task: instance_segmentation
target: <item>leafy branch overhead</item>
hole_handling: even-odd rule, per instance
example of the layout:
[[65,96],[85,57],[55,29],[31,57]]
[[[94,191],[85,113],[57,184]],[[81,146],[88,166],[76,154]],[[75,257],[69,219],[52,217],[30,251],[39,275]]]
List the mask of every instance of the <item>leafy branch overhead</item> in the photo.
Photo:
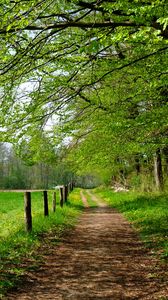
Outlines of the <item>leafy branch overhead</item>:
[[[155,11],[161,5],[161,1],[156,1],[156,7],[151,3],[144,3],[135,5],[136,3],[131,4],[130,2],[122,1],[117,3],[108,1],[98,1],[89,3],[82,1],[76,1],[76,6],[73,10],[74,5],[72,5],[70,0],[68,5],[62,2],[62,7],[58,4],[53,6],[51,2],[51,5],[55,12],[45,15],[45,11],[48,11],[46,5],[44,5],[44,1],[30,1],[31,3],[23,6],[20,4],[27,1],[9,1],[8,5],[4,5],[8,9],[7,13],[16,10],[13,15],[13,20],[10,20],[7,25],[2,28],[0,32],[1,34],[14,32],[22,30],[48,30],[58,28],[64,29],[68,27],[87,28],[104,28],[109,27],[113,28],[120,27],[152,27],[160,30],[160,34],[166,37],[168,33],[166,29],[167,21],[166,15],[165,18],[161,15],[161,18],[151,12]],[[41,8],[38,14],[32,14],[32,19],[30,22],[24,19],[31,15],[33,6]],[[162,1],[163,8],[159,10],[161,14],[166,7],[166,2]],[[143,20],[143,16],[148,12],[148,19]],[[90,21],[91,18],[96,11],[97,15],[94,15],[94,20]],[[16,4],[12,7],[9,7],[12,3]],[[21,11],[18,15],[17,8]],[[76,9],[78,6],[81,9]],[[120,10],[115,8],[120,7]],[[22,8],[25,10],[22,13]]]
[[[2,138],[18,142],[24,136],[27,140],[32,132],[32,127],[38,126],[51,139],[64,140],[69,136],[74,140],[73,145],[77,147],[84,143],[90,142],[90,137],[94,140],[101,139],[100,134],[107,138],[107,131],[109,140],[114,142],[107,149],[110,157],[111,151],[118,152],[118,143],[121,147],[124,141],[126,148],[134,147],[135,151],[147,144],[167,144],[167,138],[167,80],[168,20],[167,16],[168,6],[167,1],[155,0],[132,1],[128,0],[112,1],[108,0],[86,1],[66,1],[32,0],[28,1],[16,0],[6,0],[0,6],[1,23],[0,32],[1,49],[0,58],[0,66],[1,104],[0,117]],[[104,150],[100,150],[100,157]],[[48,124],[50,129],[46,131]],[[118,136],[122,136],[120,142]]]

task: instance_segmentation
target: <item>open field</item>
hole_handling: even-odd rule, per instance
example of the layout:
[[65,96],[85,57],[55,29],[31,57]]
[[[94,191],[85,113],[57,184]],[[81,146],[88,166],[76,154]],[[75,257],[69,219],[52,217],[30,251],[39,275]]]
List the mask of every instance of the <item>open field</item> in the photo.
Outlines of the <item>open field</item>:
[[43,197],[42,192],[32,192],[32,214],[33,230],[31,234],[27,234],[25,231],[24,216],[24,197],[23,192],[0,192],[0,296],[4,291],[5,289],[10,287],[15,284],[24,271],[23,260],[28,257],[30,261],[35,259],[34,254],[41,245],[42,239],[46,232],[53,230],[55,233],[55,242],[59,242],[59,237],[67,228],[72,227],[79,213],[80,209],[82,209],[82,203],[77,191],[69,195],[70,202],[61,209],[59,205],[59,194],[57,190],[57,206],[55,214],[52,211],[52,192],[48,192],[49,208],[49,216],[44,218]]
[[140,194],[132,192],[124,192],[116,193],[109,189],[105,189],[97,188],[94,192],[108,202],[108,204],[124,214],[125,216],[140,233],[141,237],[148,247],[150,247],[152,252],[159,255],[161,258],[168,259],[168,194],[159,194],[153,193],[149,194]]

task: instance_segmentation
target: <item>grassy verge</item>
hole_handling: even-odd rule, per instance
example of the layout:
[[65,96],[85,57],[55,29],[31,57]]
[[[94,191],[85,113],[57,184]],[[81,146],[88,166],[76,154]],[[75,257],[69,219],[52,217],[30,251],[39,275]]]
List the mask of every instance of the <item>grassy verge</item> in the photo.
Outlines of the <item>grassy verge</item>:
[[101,189],[99,188],[93,191],[107,201],[109,205],[115,208],[119,211],[123,213],[125,216],[139,232],[143,240],[146,243],[147,247],[151,248],[153,252],[157,254],[162,258],[167,259],[168,257],[168,195],[164,194],[138,194],[134,192],[130,192],[126,193],[125,192],[119,193],[115,193],[110,189]]
[[87,200],[88,204],[90,208],[96,208],[97,207],[97,203],[91,199],[93,198],[88,194],[86,190],[83,189],[83,193]]
[[[61,209],[59,205],[59,196],[57,192],[57,206],[55,214],[52,211],[52,192],[49,192],[49,217],[43,217],[43,202],[42,193],[38,192],[32,193],[32,211],[33,231],[29,234],[25,233],[24,224],[24,206],[23,193],[0,193],[0,299],[2,299],[6,291],[20,282],[22,275],[26,272],[27,268],[33,267],[34,268],[38,266],[38,261],[40,258],[38,255],[38,250],[45,241],[44,236],[51,232],[54,236],[53,243],[58,243],[61,236],[66,230],[74,226],[78,216],[83,207],[80,198],[78,189],[70,193],[68,203]],[[30,262],[29,266],[23,262],[28,261]]]

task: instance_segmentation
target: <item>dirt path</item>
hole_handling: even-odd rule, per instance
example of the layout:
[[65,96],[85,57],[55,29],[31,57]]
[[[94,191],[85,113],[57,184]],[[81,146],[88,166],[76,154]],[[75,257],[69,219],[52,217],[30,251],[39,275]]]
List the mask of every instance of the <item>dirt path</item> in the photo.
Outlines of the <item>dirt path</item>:
[[157,264],[156,260],[152,259],[149,254],[143,247],[136,234],[131,228],[127,221],[118,213],[114,210],[108,207],[101,207],[97,208],[87,208],[84,212],[75,230],[66,236],[60,246],[53,246],[45,245],[43,251],[44,261],[39,270],[29,273],[27,279],[21,287],[16,291],[7,296],[7,300],[29,300],[43,299],[76,300],[94,300],[99,299],[103,300],[108,299],[116,300],[121,299],[125,300],[130,299],[134,300],[139,299],[150,299],[154,300],[168,299],[168,291],[166,288],[166,282],[158,276]]
[[98,205],[96,206],[103,207],[107,207],[108,205],[104,202],[101,200],[96,196],[89,190],[87,190],[87,194],[91,197],[92,201],[93,201]]
[[80,195],[83,203],[83,205],[85,208],[89,208],[89,205],[87,199],[83,193],[83,191],[80,191]]

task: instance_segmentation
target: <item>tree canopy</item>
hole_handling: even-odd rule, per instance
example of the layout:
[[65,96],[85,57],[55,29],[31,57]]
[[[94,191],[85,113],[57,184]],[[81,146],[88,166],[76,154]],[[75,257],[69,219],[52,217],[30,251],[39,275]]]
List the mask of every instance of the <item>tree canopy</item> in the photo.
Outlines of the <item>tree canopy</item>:
[[73,1],[5,0],[0,7],[0,12],[2,20],[0,29],[1,51],[0,69],[1,103],[0,115],[2,140],[12,141],[22,146],[23,139],[29,143],[40,131],[55,144],[59,145],[62,140],[64,145],[68,144],[68,149],[73,151],[81,164],[82,160],[94,163],[105,166],[126,153],[135,153],[155,149],[160,145],[167,145],[167,103],[168,87],[167,83],[168,41],[167,17],[168,5],[166,0],[127,0],[113,1],[107,0]]

